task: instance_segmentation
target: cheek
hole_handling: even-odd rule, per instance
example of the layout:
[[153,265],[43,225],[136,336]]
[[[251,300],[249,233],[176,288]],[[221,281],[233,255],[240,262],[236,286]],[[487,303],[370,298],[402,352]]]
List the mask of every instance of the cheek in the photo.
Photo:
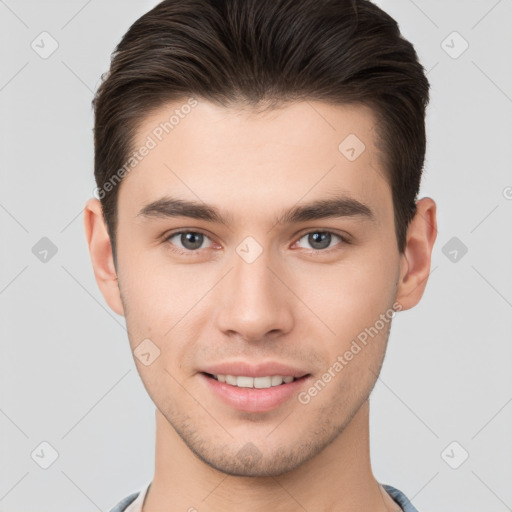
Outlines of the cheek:
[[388,310],[394,299],[395,283],[395,268],[387,262],[384,254],[381,258],[378,254],[369,256],[361,251],[360,257],[347,260],[318,272],[304,272],[304,276],[310,276],[301,279],[297,289],[297,294],[319,317],[330,330],[325,332],[334,336],[341,343],[348,341],[362,330],[372,325]]
[[196,340],[200,339],[200,333],[205,327],[204,321],[210,317],[204,310],[205,302],[200,300],[214,284],[215,276],[206,276],[198,278],[197,268],[193,265],[172,265],[135,258],[130,261],[126,260],[120,277],[123,293],[123,299],[127,304],[126,322],[131,349],[137,357],[137,349],[145,339],[150,339],[159,355],[149,367],[138,363],[139,371],[144,382],[151,387],[152,381],[156,387],[162,379],[174,382],[171,376],[161,373],[167,371],[174,375],[179,374],[181,365],[190,365],[190,354],[197,352]]
[[198,279],[197,267],[189,264],[179,265],[174,264],[165,257],[164,251],[159,248],[143,254],[125,252],[123,262],[120,261],[120,277],[122,281],[124,297],[128,304],[130,310],[132,322],[136,321],[142,328],[144,324],[161,334],[169,328],[191,308],[208,289],[204,279]]

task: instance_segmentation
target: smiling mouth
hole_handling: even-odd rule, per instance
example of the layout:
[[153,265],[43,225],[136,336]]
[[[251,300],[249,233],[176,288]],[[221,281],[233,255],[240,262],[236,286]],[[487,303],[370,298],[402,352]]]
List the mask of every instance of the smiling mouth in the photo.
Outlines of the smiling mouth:
[[225,375],[215,375],[205,372],[200,372],[204,375],[219,382],[239,388],[258,389],[268,389],[274,387],[284,386],[290,383],[307,378],[311,374],[307,374],[299,378],[288,376],[282,376],[274,375],[276,376],[257,377]]

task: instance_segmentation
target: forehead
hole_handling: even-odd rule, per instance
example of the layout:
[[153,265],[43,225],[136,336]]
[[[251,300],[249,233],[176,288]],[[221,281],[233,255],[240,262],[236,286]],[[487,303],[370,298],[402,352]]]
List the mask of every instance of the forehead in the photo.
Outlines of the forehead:
[[125,176],[119,194],[119,213],[135,217],[142,206],[161,197],[168,196],[197,200],[214,205],[237,216],[252,219],[294,204],[341,193],[371,205],[379,217],[384,216],[392,211],[391,193],[381,162],[381,155],[376,146],[377,138],[375,117],[371,109],[362,105],[334,105],[316,101],[304,101],[288,104],[259,113],[250,108],[217,106],[207,101],[186,99],[159,106],[139,124],[132,149],[138,154],[136,163]]

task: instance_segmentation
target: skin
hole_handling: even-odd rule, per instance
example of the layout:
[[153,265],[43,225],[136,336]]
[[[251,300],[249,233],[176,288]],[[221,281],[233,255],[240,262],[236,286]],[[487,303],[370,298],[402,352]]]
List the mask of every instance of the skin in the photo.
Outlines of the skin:
[[[369,107],[332,105],[322,102],[295,102],[261,114],[241,106],[224,108],[200,99],[198,105],[124,178],[119,190],[117,243],[118,267],[114,266],[110,242],[98,199],[91,199],[85,204],[85,231],[97,283],[110,309],[125,317],[132,351],[147,337],[160,349],[160,355],[148,367],[134,357],[143,384],[156,406],[156,450],[154,479],[144,502],[144,512],[169,511],[243,511],[379,511],[400,510],[372,474],[369,450],[369,398],[383,362],[390,329],[390,322],[305,406],[294,397],[268,413],[244,413],[226,405],[208,390],[198,373],[205,365],[225,361],[278,361],[307,370],[317,381],[350,346],[352,340],[397,303],[402,311],[417,305],[427,284],[436,232],[436,203],[426,196],[417,202],[417,212],[408,229],[406,252],[399,254],[394,230],[392,197],[376,144],[375,119]],[[375,213],[374,223],[359,217],[320,219],[289,225],[275,224],[276,216],[298,204],[331,197],[336,193],[345,193],[368,205]],[[137,215],[143,206],[165,195],[199,201],[216,206],[233,220],[229,226],[184,217],[145,219]],[[162,106],[141,122],[134,147],[140,147],[155,128],[186,100]],[[240,257],[235,248],[249,235],[261,245],[263,253],[251,264]],[[337,147],[352,132],[365,144],[365,150],[350,162]],[[206,234],[199,249],[190,249],[179,235],[165,239],[180,229]],[[322,246],[304,234],[326,231],[335,234]],[[250,462],[238,453],[250,441],[259,456]],[[336,235],[349,235],[351,243],[346,245]],[[172,246],[190,253],[184,256],[170,250]]]

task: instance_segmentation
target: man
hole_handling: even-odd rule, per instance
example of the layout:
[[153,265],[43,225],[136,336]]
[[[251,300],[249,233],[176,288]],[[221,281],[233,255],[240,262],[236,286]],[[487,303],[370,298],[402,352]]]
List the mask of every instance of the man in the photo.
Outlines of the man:
[[369,397],[381,369],[395,312],[415,307],[425,290],[436,233],[436,204],[430,197],[417,200],[425,152],[425,115],[429,85],[412,45],[401,37],[395,21],[367,0],[165,0],[134,23],[115,50],[109,72],[95,98],[95,174],[99,199],[88,200],[83,220],[97,284],[111,309],[124,316],[139,375],[156,407],[156,443],[155,472],[150,485],[119,502],[113,511],[335,511],[413,511],[417,510],[399,489],[377,482],[372,473],[369,450]]

